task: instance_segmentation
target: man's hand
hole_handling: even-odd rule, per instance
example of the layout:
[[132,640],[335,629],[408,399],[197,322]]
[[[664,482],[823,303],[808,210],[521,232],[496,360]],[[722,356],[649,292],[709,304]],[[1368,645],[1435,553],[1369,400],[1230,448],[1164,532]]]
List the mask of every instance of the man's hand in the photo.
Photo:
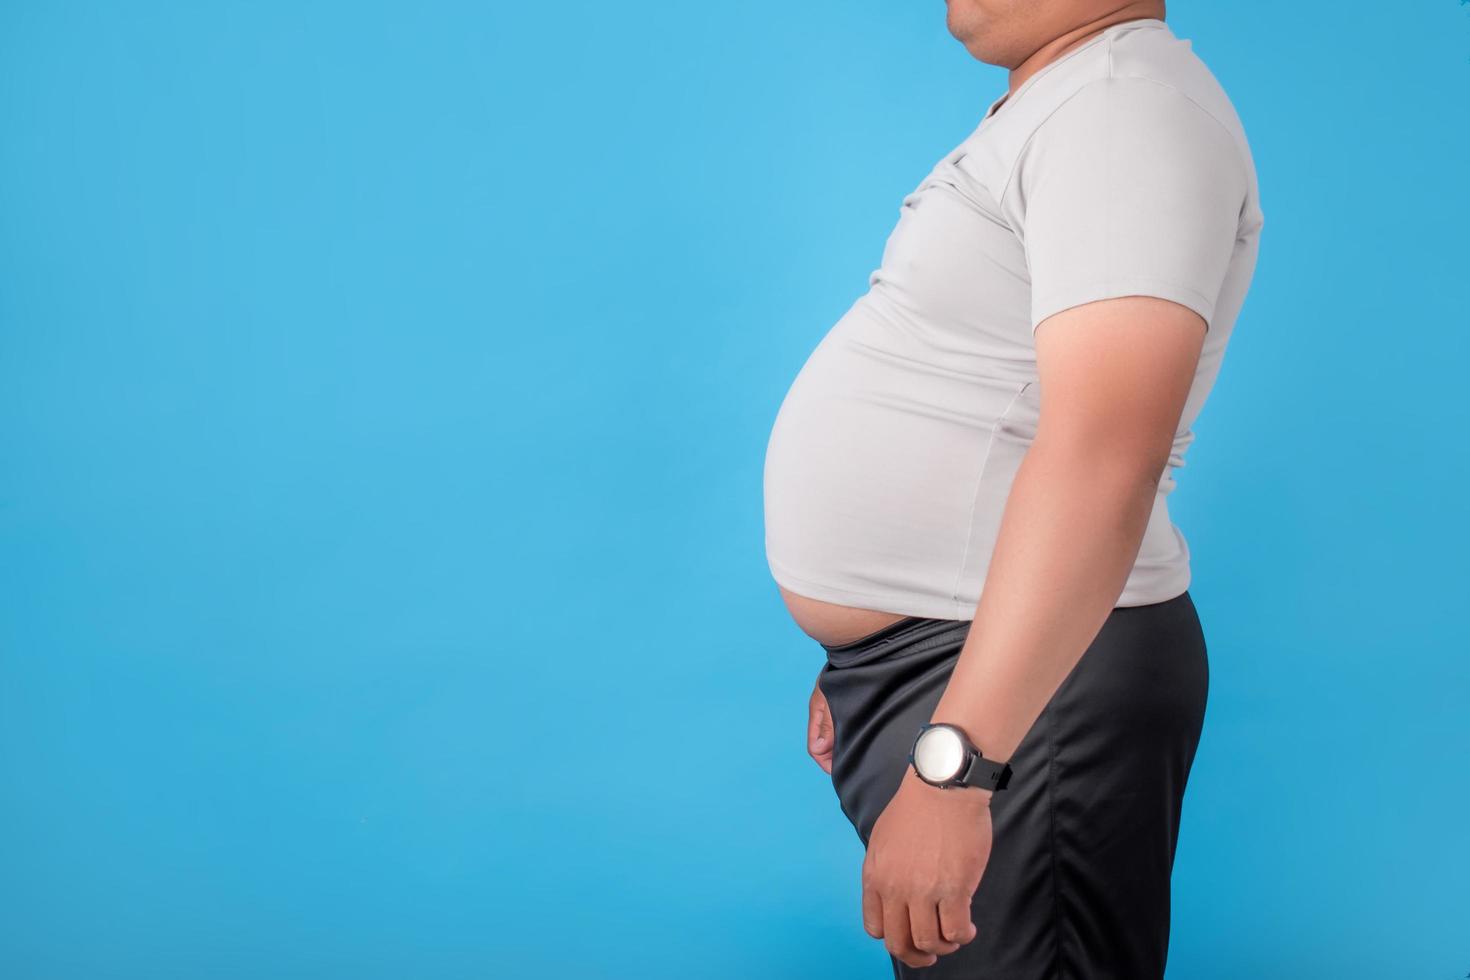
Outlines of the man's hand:
[[809,717],[807,735],[807,751],[821,768],[830,775],[832,767],[832,759],[834,744],[834,732],[828,705],[819,685],[815,685],[809,701]]
[[971,916],[971,903],[989,858],[992,842],[991,791],[972,787],[945,789],[927,785],[909,768],[900,787],[875,824],[862,868],[862,911],[865,930],[875,938],[883,938],[890,953],[911,967],[925,967],[975,938],[976,932]]

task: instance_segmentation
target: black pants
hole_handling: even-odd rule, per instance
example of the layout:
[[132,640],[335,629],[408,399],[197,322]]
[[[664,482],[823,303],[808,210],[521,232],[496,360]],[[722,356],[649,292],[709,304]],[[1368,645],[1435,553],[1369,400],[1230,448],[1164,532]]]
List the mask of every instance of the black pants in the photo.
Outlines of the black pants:
[[[1013,754],[1011,783],[992,797],[993,850],[971,905],[977,938],[928,967],[915,969],[890,956],[896,977],[962,980],[1147,980],[1163,977],[1169,939],[1171,874],[1185,786],[1201,732],[1207,697],[1208,667],[1202,626],[1187,592],[1159,604],[1116,608]],[[876,821],[900,784],[914,736],[937,706],[968,633],[971,622],[909,617],[853,643],[830,647],[817,681],[830,707],[834,727],[833,784],[841,806],[866,847]]]

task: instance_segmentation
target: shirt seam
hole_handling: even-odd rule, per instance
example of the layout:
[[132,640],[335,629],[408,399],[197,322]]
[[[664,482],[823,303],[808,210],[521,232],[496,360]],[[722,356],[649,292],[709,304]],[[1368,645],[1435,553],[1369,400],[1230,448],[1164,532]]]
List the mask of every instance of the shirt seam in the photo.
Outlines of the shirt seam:
[[1142,80],[1170,90],[1192,105],[1224,131],[1232,149],[1248,192],[1250,187],[1250,175],[1241,148],[1229,126],[1207,107],[1176,85],[1145,75],[1116,76],[1116,77]]
[[966,525],[965,542],[951,591],[951,601],[959,605],[959,592],[968,564],[974,531],[975,512],[979,502],[980,492],[993,451],[997,432],[1003,422],[1007,421],[1017,401],[1034,382],[1027,381],[1019,384],[1000,414],[991,424],[974,482]]
[[1104,77],[1093,79],[1080,86],[1049,112],[1034,126],[1012,160],[1004,183],[995,201],[1003,211],[1005,198],[1011,189],[1020,163],[1031,143],[1054,115],[1086,90],[1097,84],[1120,79],[1135,79],[1149,82],[1174,92],[1223,129],[1228,137],[1249,194],[1250,176],[1241,149],[1229,127],[1214,113],[1176,85],[1145,75],[1116,75],[1112,58],[1114,37],[1109,37],[1107,47],[1107,72]]

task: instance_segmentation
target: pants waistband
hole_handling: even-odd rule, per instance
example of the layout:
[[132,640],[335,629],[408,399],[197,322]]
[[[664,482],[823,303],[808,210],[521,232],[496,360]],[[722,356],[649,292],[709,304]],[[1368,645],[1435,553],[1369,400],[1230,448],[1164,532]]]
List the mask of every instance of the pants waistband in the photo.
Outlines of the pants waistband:
[[848,643],[836,645],[821,644],[828,655],[828,659],[836,665],[852,664],[897,649],[908,649],[952,641],[956,635],[962,637],[967,634],[972,621],[910,616],[892,623],[869,635]]

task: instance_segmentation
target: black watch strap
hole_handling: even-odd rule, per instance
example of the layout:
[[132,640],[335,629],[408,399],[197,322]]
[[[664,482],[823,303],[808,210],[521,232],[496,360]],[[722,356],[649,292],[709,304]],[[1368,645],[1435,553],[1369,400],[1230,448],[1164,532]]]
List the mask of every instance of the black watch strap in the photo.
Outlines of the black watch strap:
[[994,790],[1004,789],[1008,784],[1012,771],[1008,763],[1003,763],[984,758],[980,753],[974,752],[970,765],[959,781],[965,785]]

